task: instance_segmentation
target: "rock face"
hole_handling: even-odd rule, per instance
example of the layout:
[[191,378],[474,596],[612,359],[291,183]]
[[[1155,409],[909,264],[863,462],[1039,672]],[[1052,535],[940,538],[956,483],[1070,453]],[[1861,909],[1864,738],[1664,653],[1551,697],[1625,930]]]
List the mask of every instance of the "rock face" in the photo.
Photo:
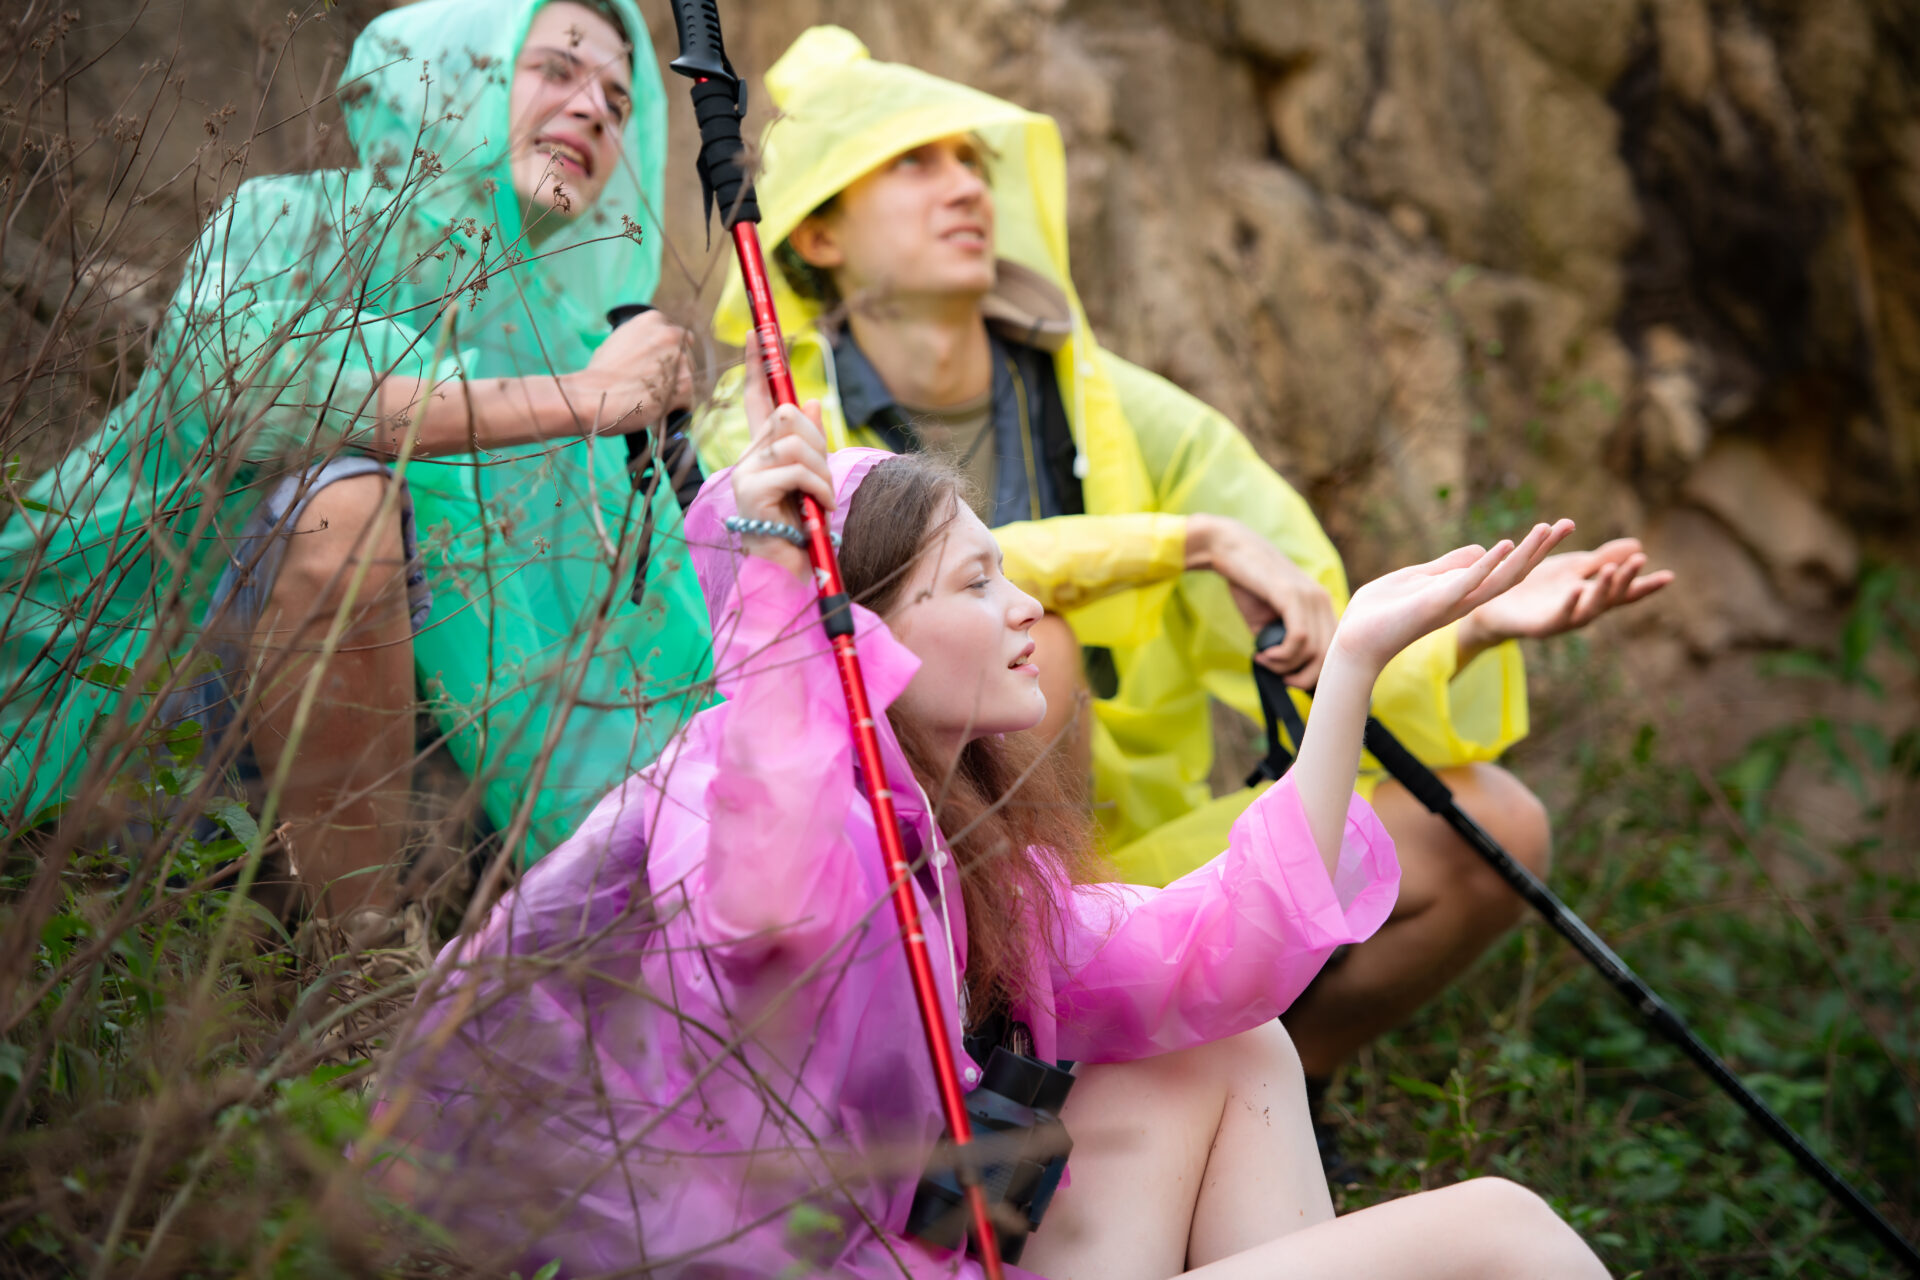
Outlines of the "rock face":
[[[1641,531],[1701,589],[1652,616],[1699,658],[1786,640],[1846,598],[1864,543],[1898,556],[1911,537],[1920,489],[1920,11],[1894,0],[1786,0],[1759,6],[1689,0],[1221,0],[1195,4],[1070,0],[954,6],[826,0],[800,4],[742,0],[726,15],[736,63],[757,72],[810,22],[844,23],[883,57],[909,59],[1055,115],[1072,156],[1075,275],[1105,341],[1222,407],[1313,500],[1360,575],[1545,514],[1575,515],[1586,541]],[[677,242],[698,246],[697,208],[685,192],[674,212]]]
[[[827,20],[851,27],[882,57],[909,60],[1055,115],[1068,142],[1075,276],[1108,345],[1221,406],[1315,503],[1359,576],[1548,514],[1576,516],[1585,542],[1643,531],[1700,591],[1649,611],[1650,625],[1701,659],[1829,630],[1863,552],[1911,560],[1920,485],[1920,8],[1905,0],[981,0],[727,0],[724,13],[733,60],[753,81],[805,26]],[[287,23],[244,0],[221,0],[235,21],[210,24],[197,62],[163,23],[68,24],[76,62],[98,58],[72,89],[96,141],[75,163],[111,169],[126,90],[149,64],[186,77],[180,127],[141,144],[155,174],[187,172],[144,206],[148,267],[164,273],[207,200],[242,163],[215,125],[222,101],[290,125],[260,134],[244,161],[255,172],[338,159],[328,102],[300,115],[379,0],[350,0]],[[667,300],[695,318],[726,252],[701,229],[688,103],[674,86]],[[49,284],[8,240],[9,300],[45,313]],[[672,44],[667,5],[652,3],[656,45]]]

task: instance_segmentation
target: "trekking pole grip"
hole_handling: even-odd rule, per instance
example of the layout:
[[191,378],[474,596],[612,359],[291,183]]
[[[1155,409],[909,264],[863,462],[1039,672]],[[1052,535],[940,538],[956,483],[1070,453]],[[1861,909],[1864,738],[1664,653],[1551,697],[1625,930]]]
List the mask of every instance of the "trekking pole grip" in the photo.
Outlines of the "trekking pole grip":
[[672,0],[681,52],[669,65],[676,72],[695,80],[691,93],[701,142],[697,162],[707,214],[717,206],[723,227],[730,230],[739,222],[759,222],[760,215],[746,166],[742,127],[746,106],[746,87],[726,58],[715,0]]

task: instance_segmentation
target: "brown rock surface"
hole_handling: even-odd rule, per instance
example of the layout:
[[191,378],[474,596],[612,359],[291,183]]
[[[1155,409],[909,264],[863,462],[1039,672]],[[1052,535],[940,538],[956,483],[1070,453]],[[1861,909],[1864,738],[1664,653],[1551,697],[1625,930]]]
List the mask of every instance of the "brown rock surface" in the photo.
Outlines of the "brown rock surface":
[[1649,610],[1668,619],[1696,657],[1710,657],[1736,645],[1776,645],[1790,638],[1791,618],[1774,594],[1763,568],[1727,529],[1708,514],[1688,507],[1676,507],[1652,516],[1642,534],[1655,562],[1673,568],[1684,579],[1684,589],[1671,590],[1649,604]]
[[1824,510],[1760,447],[1744,439],[1721,441],[1687,477],[1685,496],[1719,518],[1763,563],[1778,588],[1796,605],[1813,609],[1828,603],[1854,581],[1859,563],[1858,545],[1845,528]]

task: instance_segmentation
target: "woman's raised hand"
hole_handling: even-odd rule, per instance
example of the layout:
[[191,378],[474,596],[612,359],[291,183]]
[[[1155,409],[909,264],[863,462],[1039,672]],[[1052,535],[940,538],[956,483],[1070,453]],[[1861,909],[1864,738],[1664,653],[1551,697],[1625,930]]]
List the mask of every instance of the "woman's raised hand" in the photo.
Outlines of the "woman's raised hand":
[[1547,558],[1511,591],[1489,601],[1469,615],[1461,627],[1459,641],[1462,655],[1470,655],[1511,638],[1545,638],[1583,627],[1615,608],[1635,603],[1672,583],[1676,574],[1667,570],[1645,572],[1650,561],[1637,538],[1614,539],[1591,551],[1564,553]]
[[1521,582],[1575,527],[1570,519],[1537,526],[1517,545],[1507,539],[1486,550],[1476,546],[1462,547],[1428,563],[1404,568],[1369,582],[1356,591],[1341,618],[1333,644],[1375,672],[1417,638],[1461,618]]
[[[731,484],[739,516],[800,527],[798,493],[811,494],[827,511],[834,508],[835,500],[819,401],[809,401],[804,408],[774,406],[767,388],[762,362],[750,341],[745,373],[745,401],[753,435],[750,445],[731,471]],[[805,552],[778,538],[751,535],[743,540],[749,552],[773,560],[803,576],[809,568]]]

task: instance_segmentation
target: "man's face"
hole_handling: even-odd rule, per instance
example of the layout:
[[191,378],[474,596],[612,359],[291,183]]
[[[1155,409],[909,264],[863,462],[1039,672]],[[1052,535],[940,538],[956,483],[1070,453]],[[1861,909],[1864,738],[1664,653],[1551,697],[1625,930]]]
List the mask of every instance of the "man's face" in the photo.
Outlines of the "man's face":
[[803,223],[790,239],[803,258],[831,272],[842,297],[983,296],[994,287],[994,207],[979,144],[969,136],[955,136],[920,145],[892,159],[847,187],[827,213]]
[[515,65],[510,98],[510,162],[516,196],[530,209],[529,220],[578,215],[600,195],[620,159],[622,131],[632,110],[630,53],[618,31],[604,17],[568,0],[556,0],[537,11]]

